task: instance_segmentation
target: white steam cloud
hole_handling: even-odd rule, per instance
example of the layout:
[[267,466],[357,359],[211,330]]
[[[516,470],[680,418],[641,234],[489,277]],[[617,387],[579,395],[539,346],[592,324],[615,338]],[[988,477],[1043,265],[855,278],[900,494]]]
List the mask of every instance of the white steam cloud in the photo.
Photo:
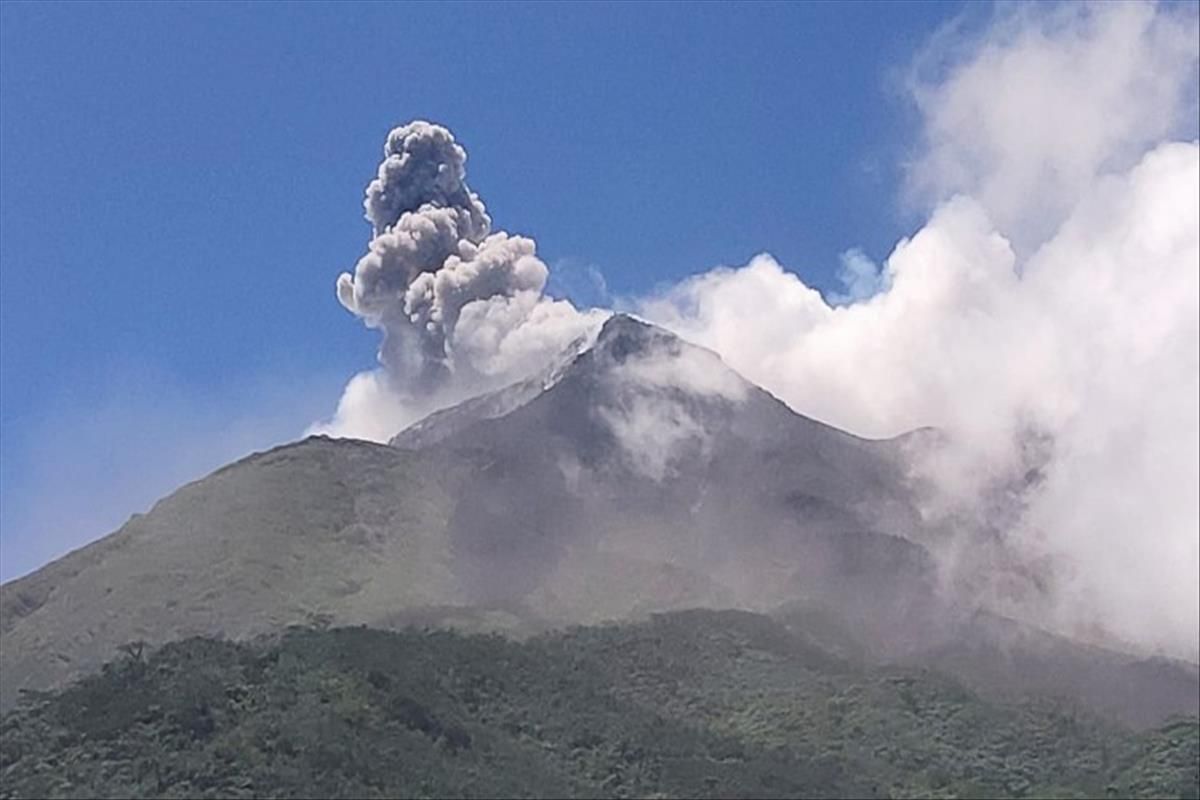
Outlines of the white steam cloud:
[[[722,354],[727,362],[801,411],[860,434],[884,437],[929,424],[946,430],[954,444],[923,464],[942,490],[935,513],[953,521],[958,535],[940,549],[954,577],[982,581],[981,593],[1050,624],[1196,658],[1200,613],[1200,148],[1195,141],[1169,141],[1194,108],[1199,35],[1195,14],[1141,5],[1072,6],[1002,18],[936,85],[919,85],[927,148],[913,164],[912,183],[943,195],[923,229],[897,245],[878,276],[860,253],[845,258],[846,297],[829,302],[765,254],[741,269],[717,269],[636,304],[642,315]],[[1005,575],[970,513],[988,514],[987,492],[1037,466],[1004,542],[1032,581],[1053,575],[1036,606],[1028,597],[1003,597]]]
[[1091,5],[1080,3],[1012,5],[980,35],[963,37],[958,25],[944,30],[918,58],[908,85],[924,120],[924,147],[910,173],[910,188],[920,197],[935,202],[958,192],[975,197],[1023,256],[1056,231],[1099,174],[1126,171],[1139,161],[1147,150],[1177,134],[1181,125],[1195,124],[1197,105],[1195,64],[1197,37],[1194,9],[1172,14],[1149,3],[1111,3]]
[[[922,148],[910,163],[909,189],[931,209],[928,222],[879,265],[853,249],[842,257],[844,293],[826,298],[764,254],[739,269],[713,269],[655,296],[626,303],[643,316],[719,353],[729,364],[802,412],[864,436],[889,436],[922,426],[938,426],[951,442],[919,465],[939,488],[926,511],[950,532],[937,545],[951,579],[973,585],[983,599],[1060,628],[1196,659],[1200,626],[1200,143],[1195,142],[1200,31],[1194,9],[1146,4],[1072,5],[1010,9],[965,43],[959,29],[943,31],[919,60],[909,85],[923,120]],[[465,182],[465,154],[447,130],[419,121],[392,131],[365,205],[375,232],[367,254],[337,284],[342,304],[384,333],[379,370],[354,377],[325,432],[384,440],[425,412],[532,372],[603,316],[542,296],[548,273],[529,239],[494,231],[483,205]],[[1035,597],[1006,589],[1012,565],[1039,589]],[[1011,497],[1003,530],[987,519],[997,492]]]
[[662,348],[652,347],[643,352],[626,356],[623,362],[609,367],[614,395],[597,407],[596,413],[608,426],[635,470],[656,482],[677,474],[678,462],[698,454],[708,455],[712,433],[691,403],[677,403],[674,393],[701,397],[731,405],[742,403],[750,386],[724,365],[716,354],[696,348],[673,348],[669,344]]

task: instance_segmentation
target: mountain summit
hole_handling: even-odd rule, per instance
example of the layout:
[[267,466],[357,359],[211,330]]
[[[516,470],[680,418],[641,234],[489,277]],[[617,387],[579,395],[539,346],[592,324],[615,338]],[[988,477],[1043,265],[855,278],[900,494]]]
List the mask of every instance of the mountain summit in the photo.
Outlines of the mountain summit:
[[[442,479],[457,498],[450,526],[474,602],[537,608],[554,618],[594,619],[691,603],[767,608],[795,597],[798,581],[810,589],[830,576],[828,591],[847,585],[841,572],[850,563],[869,579],[849,602],[854,606],[884,585],[924,593],[932,589],[932,570],[924,551],[897,535],[917,523],[896,446],[863,440],[797,414],[728,368],[717,355],[631,317],[616,315],[606,322],[593,344],[565,366],[535,380],[538,391],[520,385],[438,413],[392,440],[397,447],[417,446],[425,458],[451,465]],[[525,402],[509,409],[513,397],[530,395]]]
[[[908,478],[903,440],[868,441],[798,414],[727,367],[716,354],[628,316],[614,315],[539,375],[435,413],[399,434],[387,445],[316,437],[250,456],[183,487],[112,534],[0,589],[0,704],[8,708],[22,689],[45,689],[96,669],[128,641],[159,643],[191,635],[249,638],[296,624],[361,624],[391,629],[417,623],[524,633],[697,606],[774,612],[808,636],[852,659],[920,661],[933,653],[967,679],[991,686],[1067,694],[1144,723],[1196,707],[1194,675],[1182,667],[1140,665],[1134,658],[1033,634],[978,615],[943,596],[933,560],[918,543],[921,520]],[[1026,660],[1017,686],[995,669],[996,651]]]

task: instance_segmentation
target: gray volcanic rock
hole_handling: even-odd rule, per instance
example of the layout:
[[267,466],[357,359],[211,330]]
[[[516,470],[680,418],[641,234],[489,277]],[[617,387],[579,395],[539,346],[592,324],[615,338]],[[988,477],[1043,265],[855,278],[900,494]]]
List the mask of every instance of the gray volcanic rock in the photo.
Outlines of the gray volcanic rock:
[[[727,368],[714,353],[688,344],[662,330],[618,314],[606,323],[596,342],[532,400],[500,417],[477,413],[491,398],[443,412],[437,422],[444,433],[422,451],[456,467],[444,479],[452,486],[451,536],[477,602],[491,604],[532,603],[548,616],[554,616],[543,582],[569,581],[593,594],[621,579],[599,565],[638,562],[663,565],[713,582],[712,603],[769,609],[800,591],[840,591],[849,569],[871,590],[844,599],[877,595],[885,585],[932,600],[934,570],[925,552],[901,536],[917,524],[898,451],[889,443],[863,440],[795,413]],[[621,594],[632,610],[646,599],[636,590]],[[876,609],[881,613],[913,605],[907,602]],[[405,432],[395,442],[412,441]],[[612,610],[616,597],[601,607]]]
[[509,386],[467,400],[454,406],[434,412],[405,429],[392,438],[389,443],[402,449],[417,450],[447,438],[468,426],[483,419],[494,419],[505,415],[525,404],[555,384],[578,356],[592,344],[590,337],[581,337],[565,349],[557,359],[537,374]]

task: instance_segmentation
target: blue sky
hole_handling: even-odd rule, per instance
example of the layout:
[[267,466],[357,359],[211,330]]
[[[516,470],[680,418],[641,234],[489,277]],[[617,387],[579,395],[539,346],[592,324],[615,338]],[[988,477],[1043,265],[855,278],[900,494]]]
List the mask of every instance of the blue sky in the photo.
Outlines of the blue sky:
[[369,237],[360,202],[390,126],[422,117],[448,125],[470,152],[469,178],[501,228],[534,236],[547,264],[594,265],[617,294],[634,294],[719,264],[738,265],[767,250],[813,285],[833,289],[839,252],[858,246],[878,260],[919,221],[899,199],[899,170],[912,143],[914,113],[898,88],[899,76],[928,36],[964,8],[954,4],[591,5],[61,4],[0,4],[0,539],[0,577],[7,579],[114,527],[169,489],[251,448],[294,437],[313,419],[330,413],[348,376],[373,364],[378,338],[338,305],[332,288],[338,272],[351,268]]

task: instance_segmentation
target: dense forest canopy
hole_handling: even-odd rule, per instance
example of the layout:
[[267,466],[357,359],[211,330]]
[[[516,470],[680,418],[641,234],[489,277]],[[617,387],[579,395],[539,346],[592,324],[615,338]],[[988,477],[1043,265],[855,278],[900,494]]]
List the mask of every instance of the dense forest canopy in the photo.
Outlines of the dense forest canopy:
[[1009,703],[986,699],[931,671],[863,666],[835,656],[777,620],[749,613],[694,611],[654,616],[647,622],[576,628],[519,642],[493,635],[466,636],[449,631],[293,628],[280,636],[245,644],[193,637],[148,653],[133,644],[101,673],[55,693],[29,694],[18,709],[4,717],[0,737],[0,797],[436,797],[440,796],[781,797],[1200,797],[1200,722],[1190,717],[1139,734],[1045,698]]

